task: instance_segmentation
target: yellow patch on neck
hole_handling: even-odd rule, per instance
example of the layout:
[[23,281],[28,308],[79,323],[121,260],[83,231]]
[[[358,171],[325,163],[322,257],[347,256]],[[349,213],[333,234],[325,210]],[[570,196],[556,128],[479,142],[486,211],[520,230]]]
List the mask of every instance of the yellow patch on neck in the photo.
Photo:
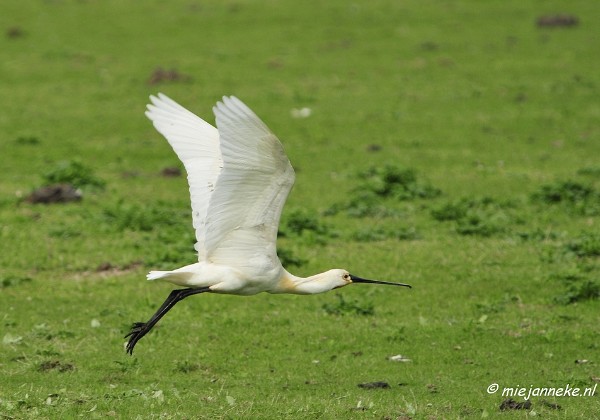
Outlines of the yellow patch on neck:
[[296,284],[288,274],[284,272],[279,280],[278,285],[278,287],[277,285],[279,291],[285,293],[292,293],[296,290],[297,286]]

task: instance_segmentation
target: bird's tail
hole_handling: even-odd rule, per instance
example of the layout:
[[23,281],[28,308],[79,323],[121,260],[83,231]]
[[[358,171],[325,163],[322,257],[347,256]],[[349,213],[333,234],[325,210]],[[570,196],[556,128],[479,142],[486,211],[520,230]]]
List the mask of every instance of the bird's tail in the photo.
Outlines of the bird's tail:
[[151,281],[160,279],[168,276],[173,272],[169,271],[150,271],[147,275],[147,280]]
[[147,275],[147,280],[153,281],[156,280],[161,280],[165,281],[181,286],[194,286],[195,284],[190,283],[191,278],[193,277],[193,273],[186,271],[175,270],[173,271],[150,271]]

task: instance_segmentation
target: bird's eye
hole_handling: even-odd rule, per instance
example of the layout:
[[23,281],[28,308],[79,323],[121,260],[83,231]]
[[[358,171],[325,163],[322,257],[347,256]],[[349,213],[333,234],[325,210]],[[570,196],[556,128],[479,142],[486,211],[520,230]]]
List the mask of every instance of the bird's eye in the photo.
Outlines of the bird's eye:
[[348,274],[344,274],[343,277],[344,280],[350,280],[350,275]]

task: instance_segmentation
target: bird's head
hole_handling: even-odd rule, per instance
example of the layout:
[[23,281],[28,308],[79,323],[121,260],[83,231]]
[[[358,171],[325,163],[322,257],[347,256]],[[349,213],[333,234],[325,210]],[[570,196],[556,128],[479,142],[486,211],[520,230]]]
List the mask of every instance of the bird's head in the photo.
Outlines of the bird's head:
[[361,283],[378,284],[407,287],[411,288],[411,286],[407,284],[365,279],[351,274],[347,270],[341,269],[333,269],[324,273],[324,280],[328,282],[332,287],[330,288],[334,289],[338,288],[354,283]]

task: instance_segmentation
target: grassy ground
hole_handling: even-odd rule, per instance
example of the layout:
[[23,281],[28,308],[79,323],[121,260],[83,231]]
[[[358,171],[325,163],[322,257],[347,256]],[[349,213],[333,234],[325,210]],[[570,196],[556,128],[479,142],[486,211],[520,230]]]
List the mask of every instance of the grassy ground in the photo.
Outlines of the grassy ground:
[[[434,1],[322,2],[66,1],[4,1],[0,7],[0,262],[0,416],[7,418],[70,418],[75,416],[133,418],[457,418],[497,417],[594,418],[600,410],[599,390],[591,397],[532,396],[529,409],[500,411],[503,387],[595,387],[600,379],[600,132],[598,26],[593,20],[597,7],[590,1]],[[300,276],[342,266],[361,276],[412,283],[412,290],[354,286],[321,296],[196,297],[179,304],[137,348],[134,357],[125,356],[123,337],[132,322],[148,318],[169,292],[169,286],[144,282],[145,271],[177,267],[194,261],[185,177],[163,177],[160,170],[180,163],[142,114],[148,95],[161,90],[211,121],[211,106],[222,94],[235,94],[249,104],[280,137],[297,172],[297,182],[284,211],[280,249],[291,270]],[[75,181],[83,190],[82,202],[59,205],[32,205],[22,200],[35,188],[57,180]],[[580,20],[574,27],[538,27],[537,16],[567,12]],[[389,389],[363,389],[357,385],[378,381],[389,383]],[[308,118],[293,118],[290,110],[306,107],[313,111]],[[395,362],[388,359],[400,353],[412,361]],[[501,389],[493,395],[486,389],[495,382]]]

